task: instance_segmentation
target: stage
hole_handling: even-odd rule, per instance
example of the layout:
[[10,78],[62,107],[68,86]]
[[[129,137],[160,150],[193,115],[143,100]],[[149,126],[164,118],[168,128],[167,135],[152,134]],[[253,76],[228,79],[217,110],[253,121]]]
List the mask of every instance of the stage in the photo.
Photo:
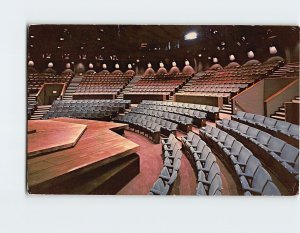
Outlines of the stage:
[[87,120],[66,118],[57,118],[50,120],[42,120],[28,121],[27,148],[27,180],[29,193],[50,194],[114,194],[129,182],[133,177],[139,173],[139,157],[136,153],[139,146],[120,135],[127,125],[117,123]]

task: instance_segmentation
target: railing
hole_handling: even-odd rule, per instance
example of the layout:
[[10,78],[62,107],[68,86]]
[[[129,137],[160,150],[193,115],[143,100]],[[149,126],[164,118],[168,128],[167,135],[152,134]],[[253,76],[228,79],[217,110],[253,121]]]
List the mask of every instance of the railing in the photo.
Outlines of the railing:
[[281,107],[284,103],[289,101],[294,98],[294,97],[299,95],[299,80],[297,79],[286,86],[274,94],[264,101],[264,108],[265,114],[266,116],[270,116],[272,114],[276,111],[277,111],[279,107]]

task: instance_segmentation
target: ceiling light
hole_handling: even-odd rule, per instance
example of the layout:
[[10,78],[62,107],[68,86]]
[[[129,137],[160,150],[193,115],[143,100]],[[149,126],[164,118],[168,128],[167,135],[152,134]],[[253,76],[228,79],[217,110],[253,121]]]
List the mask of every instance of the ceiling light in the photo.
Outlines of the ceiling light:
[[138,64],[140,60],[138,59],[136,61]]
[[270,46],[269,49],[270,54],[272,54],[272,55],[277,53],[277,50],[275,46]]
[[229,57],[230,61],[234,61],[235,59],[235,57],[232,53]]
[[62,37],[61,36],[60,41],[64,41],[64,38]]
[[102,51],[105,47],[103,46],[101,47]]
[[32,39],[36,37],[34,35],[30,35],[30,39],[31,37]]
[[199,55],[198,53],[198,57],[202,57],[202,56],[201,52]]
[[214,57],[213,60],[214,63],[217,63],[218,62],[218,58]]
[[220,46],[217,46],[217,50],[220,50],[221,49]]
[[188,33],[184,36],[185,41],[186,40],[192,40],[197,38],[198,37],[198,33],[196,32],[190,32]]
[[221,45],[224,46],[225,46],[225,42],[221,42]]
[[254,52],[252,51],[248,51],[247,56],[248,54],[248,58],[254,58]]
[[98,36],[97,40],[100,41],[101,40]]
[[209,60],[212,58],[209,56],[208,59]]

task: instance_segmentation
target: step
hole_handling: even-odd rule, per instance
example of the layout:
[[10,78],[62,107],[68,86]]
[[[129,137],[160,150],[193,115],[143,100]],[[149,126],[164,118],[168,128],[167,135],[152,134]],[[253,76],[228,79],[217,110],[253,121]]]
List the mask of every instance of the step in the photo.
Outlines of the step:
[[275,114],[281,116],[285,116],[285,112],[277,111],[276,110]]
[[285,107],[280,107],[279,109],[280,111],[284,111],[285,113]]
[[270,117],[274,119],[281,120],[285,121],[285,117],[276,115],[271,115]]
[[232,114],[231,108],[230,110],[224,109],[223,109],[218,110],[222,113],[231,114]]
[[294,103],[300,103],[300,100],[298,99],[294,100],[291,101]]
[[223,104],[223,107],[231,108],[233,106],[230,104]]
[[294,98],[297,100],[300,100],[300,97],[299,96]]

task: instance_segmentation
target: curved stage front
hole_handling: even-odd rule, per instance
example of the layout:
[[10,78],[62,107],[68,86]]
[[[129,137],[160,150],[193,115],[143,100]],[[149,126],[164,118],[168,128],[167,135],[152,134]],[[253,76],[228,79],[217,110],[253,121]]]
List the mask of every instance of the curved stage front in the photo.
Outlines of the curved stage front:
[[118,123],[88,120],[65,118],[58,118],[50,120],[40,120],[28,121],[27,139],[27,184],[28,192],[32,194],[115,194],[129,182],[134,177],[140,172],[140,164],[139,157],[136,153],[139,146],[127,139],[121,136],[127,125]]

